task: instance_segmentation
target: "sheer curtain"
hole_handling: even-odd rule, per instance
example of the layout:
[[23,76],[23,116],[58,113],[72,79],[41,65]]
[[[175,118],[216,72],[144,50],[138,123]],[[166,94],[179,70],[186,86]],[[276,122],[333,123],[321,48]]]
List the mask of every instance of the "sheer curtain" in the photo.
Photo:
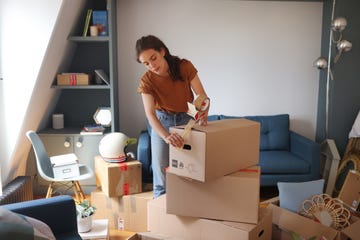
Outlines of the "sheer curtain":
[[[54,26],[62,1],[62,0],[51,1],[45,0],[0,0],[0,76],[3,80],[0,80],[0,122],[1,126],[0,143],[0,162],[3,185],[20,173],[24,174],[26,155],[21,153],[15,160],[14,158],[17,154],[17,149],[21,140],[26,138],[21,133],[29,103],[48,45]],[[29,147],[22,144],[23,149],[28,151]]]

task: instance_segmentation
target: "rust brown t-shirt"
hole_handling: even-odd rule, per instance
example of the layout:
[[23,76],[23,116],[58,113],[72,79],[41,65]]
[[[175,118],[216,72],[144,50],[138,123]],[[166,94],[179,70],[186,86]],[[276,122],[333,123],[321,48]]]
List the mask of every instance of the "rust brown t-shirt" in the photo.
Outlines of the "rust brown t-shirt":
[[196,76],[197,70],[189,60],[182,59],[180,63],[180,73],[184,81],[176,80],[178,81],[173,81],[170,76],[164,77],[158,75],[148,70],[142,77],[140,81],[138,89],[138,93],[144,93],[152,95],[154,97],[155,105],[156,109],[174,113],[181,112],[186,112],[188,108],[187,106],[187,102],[193,102],[194,98],[191,87],[190,83],[192,79]]

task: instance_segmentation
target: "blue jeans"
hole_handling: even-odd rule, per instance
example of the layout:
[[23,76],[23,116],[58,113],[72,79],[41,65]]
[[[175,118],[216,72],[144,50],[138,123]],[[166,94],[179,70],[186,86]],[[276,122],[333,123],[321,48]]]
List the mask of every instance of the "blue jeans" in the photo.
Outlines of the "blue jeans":
[[[158,197],[166,192],[166,187],[165,170],[169,165],[169,146],[153,129],[151,132],[151,151],[152,159],[153,181],[153,186],[154,198]],[[168,131],[170,127],[175,126],[182,125],[186,125],[191,118],[190,116],[185,113],[180,113],[174,114],[156,110],[156,115],[163,127]]]

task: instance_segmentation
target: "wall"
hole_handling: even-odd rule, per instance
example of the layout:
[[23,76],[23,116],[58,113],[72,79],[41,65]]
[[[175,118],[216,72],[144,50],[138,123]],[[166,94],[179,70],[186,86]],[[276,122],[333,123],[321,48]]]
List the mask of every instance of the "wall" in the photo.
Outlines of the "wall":
[[145,129],[145,117],[140,95],[136,92],[139,79],[145,71],[144,67],[136,62],[134,48],[136,40],[143,35],[152,34],[159,36],[167,45],[172,53],[191,60],[198,69],[200,78],[212,100],[210,114],[249,115],[260,115],[290,113],[291,129],[303,134],[311,139],[315,139],[319,71],[311,65],[320,54],[322,17],[322,3],[318,2],[227,1],[220,0],[214,1],[138,0],[118,0],[118,63],[119,83],[120,131],[137,138],[141,129]]
[[[316,139],[320,142],[327,138],[334,139],[340,154],[344,153],[348,140],[348,135],[360,109],[360,83],[357,63],[360,61],[360,16],[358,12],[360,8],[360,2],[356,0],[336,0],[334,17],[346,17],[348,24],[343,33],[343,38],[351,42],[353,46],[351,51],[343,53],[337,63],[331,67],[334,76],[334,80],[330,82],[329,117],[328,134],[326,137],[325,124],[325,118],[326,106],[324,101],[326,93],[326,70],[321,72],[320,79],[319,93],[318,114],[319,117],[317,126]],[[331,19],[331,13],[333,4],[333,0],[325,0],[324,5],[322,48],[322,55],[327,57],[329,48],[329,39]],[[332,60],[337,52],[333,44],[332,53]]]

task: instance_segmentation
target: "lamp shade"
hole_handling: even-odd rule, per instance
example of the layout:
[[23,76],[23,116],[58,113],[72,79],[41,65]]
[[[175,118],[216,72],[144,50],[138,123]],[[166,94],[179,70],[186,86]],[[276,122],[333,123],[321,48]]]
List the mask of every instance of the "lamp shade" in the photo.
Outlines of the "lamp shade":
[[350,51],[352,48],[352,43],[346,40],[341,40],[337,45],[338,50],[341,51]]
[[334,19],[331,24],[331,28],[335,31],[340,31],[340,32],[344,30],[347,25],[347,20],[343,17],[339,17],[335,19]]
[[323,69],[327,68],[328,63],[326,59],[323,57],[319,57],[319,58],[315,60],[314,65],[316,67],[319,69]]

